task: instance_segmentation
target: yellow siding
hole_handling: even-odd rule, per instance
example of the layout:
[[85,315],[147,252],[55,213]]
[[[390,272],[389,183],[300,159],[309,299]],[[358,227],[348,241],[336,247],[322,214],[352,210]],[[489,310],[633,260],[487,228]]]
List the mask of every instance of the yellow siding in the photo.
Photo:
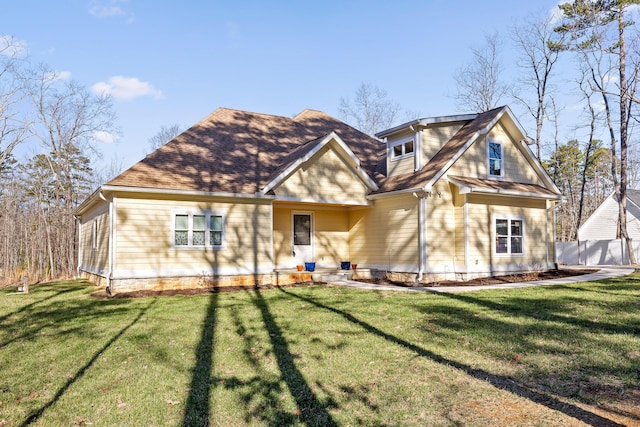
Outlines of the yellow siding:
[[423,158],[423,163],[427,163],[442,147],[446,142],[450,140],[453,135],[462,127],[462,123],[455,123],[453,124],[431,125],[421,131],[421,138]]
[[[139,198],[118,198],[117,203],[117,224],[115,269],[121,272],[146,272],[150,274],[170,274],[183,272],[184,276],[195,271],[204,275],[227,271],[248,272],[271,266],[271,204],[228,200],[217,202],[188,200],[176,201]],[[173,212],[219,211],[226,215],[226,247],[220,249],[202,248],[172,248],[172,234]]]
[[[82,216],[80,224],[80,258],[79,263],[81,270],[87,271],[96,274],[105,274],[108,267],[109,231],[109,218],[108,203],[99,201],[93,209],[87,212]],[[93,249],[92,239],[93,233],[93,222],[97,220],[97,250]]]
[[455,185],[449,184],[450,191],[452,191],[454,219],[456,225],[454,233],[455,249],[455,265],[464,265],[466,261],[465,244],[466,240],[465,219],[465,210],[466,196],[459,194],[458,189]]
[[350,259],[352,263],[366,264],[383,269],[389,269],[395,271],[416,271],[418,266],[419,251],[418,242],[418,208],[417,199],[410,194],[375,200],[373,208],[352,210],[349,215],[350,233]]
[[273,224],[273,244],[274,262],[275,266],[282,267],[292,268],[294,263],[292,259],[292,245],[293,241],[292,230],[292,209],[288,208],[282,208],[274,207]]
[[440,181],[433,188],[433,195],[427,199],[427,236],[428,242],[427,261],[430,271],[433,267],[439,270],[453,271],[454,264],[457,264],[456,253],[456,219],[454,205],[454,198],[448,183]]
[[[532,166],[526,159],[513,140],[502,125],[499,122],[489,133],[488,139],[502,144],[503,152],[504,180],[525,183],[529,183],[545,185],[535,172]],[[487,137],[481,137],[464,153],[448,171],[448,175],[458,175],[473,178],[488,178],[488,164]]]
[[338,155],[330,147],[326,147],[306,165],[301,167],[273,191],[279,196],[317,200],[353,202],[366,202],[365,197],[367,193],[367,188]]
[[275,266],[292,268],[295,266],[292,256],[292,217],[293,211],[304,211],[313,213],[313,229],[314,259],[319,267],[325,267],[336,268],[343,261],[349,260],[349,215],[347,209],[315,208],[310,210],[308,206],[295,207],[274,207],[273,233]]
[[[534,266],[546,266],[548,231],[546,204],[545,200],[525,199],[510,197],[497,197],[473,195],[468,195],[467,215],[469,238],[468,248],[469,254],[468,263],[469,267],[488,265],[498,266],[503,265],[516,265],[533,267]],[[496,216],[523,216],[525,220],[525,255],[499,256],[495,254],[494,220]]]
[[413,173],[415,168],[415,159],[414,155],[409,157],[403,158],[396,160],[389,160],[388,163],[389,170],[388,171],[388,176],[399,175],[404,174]]
[[349,245],[349,218],[348,211],[344,210],[335,211],[327,210],[315,211],[315,232],[314,236],[315,252],[315,260],[321,266],[338,267],[341,261],[346,261],[350,260]]
[[[387,141],[387,176],[402,175],[402,174],[413,173],[415,169],[415,155],[414,155],[396,160],[392,160],[389,148],[390,145],[401,140],[406,141],[413,137],[413,133],[409,131],[405,131],[395,135]],[[414,137],[414,149],[417,150],[418,148]]]

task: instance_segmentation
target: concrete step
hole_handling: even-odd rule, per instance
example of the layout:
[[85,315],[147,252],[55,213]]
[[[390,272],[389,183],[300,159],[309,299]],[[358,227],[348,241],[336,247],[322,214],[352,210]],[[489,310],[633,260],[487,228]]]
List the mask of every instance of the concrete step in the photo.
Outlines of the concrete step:
[[339,271],[337,272],[326,274],[320,274],[321,280],[321,281],[326,282],[345,280],[349,280],[353,277],[353,273],[354,272],[345,270],[344,272]]

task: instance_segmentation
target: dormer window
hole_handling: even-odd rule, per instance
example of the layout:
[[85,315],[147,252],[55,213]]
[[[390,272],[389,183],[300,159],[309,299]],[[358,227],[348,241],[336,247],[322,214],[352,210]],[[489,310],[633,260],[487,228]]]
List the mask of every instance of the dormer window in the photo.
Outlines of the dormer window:
[[392,160],[395,159],[412,156],[414,153],[414,143],[413,139],[410,140],[393,144],[391,147],[391,156]]
[[492,142],[490,140],[488,147],[488,168],[490,177],[500,177],[504,176],[503,161],[503,157],[502,146],[500,143]]

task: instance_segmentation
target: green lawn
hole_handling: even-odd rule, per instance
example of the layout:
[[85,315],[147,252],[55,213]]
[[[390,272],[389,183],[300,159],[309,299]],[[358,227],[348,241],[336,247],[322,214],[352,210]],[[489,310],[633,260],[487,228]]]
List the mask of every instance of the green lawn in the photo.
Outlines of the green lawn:
[[99,299],[89,296],[96,289],[81,280],[34,285],[28,295],[14,295],[15,288],[0,290],[0,426],[117,425],[140,426],[165,425],[318,425],[396,425],[401,426],[476,425],[640,425],[640,272],[631,276],[597,283],[446,295],[426,293],[380,292],[322,286],[136,299]]

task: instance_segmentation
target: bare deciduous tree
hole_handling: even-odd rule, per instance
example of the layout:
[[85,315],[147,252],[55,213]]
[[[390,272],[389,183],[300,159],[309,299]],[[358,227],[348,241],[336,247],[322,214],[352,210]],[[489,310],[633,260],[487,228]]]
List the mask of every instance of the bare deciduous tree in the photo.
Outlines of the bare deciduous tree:
[[[563,43],[562,37],[553,31],[552,21],[550,17],[537,16],[526,20],[512,28],[513,39],[521,55],[517,64],[522,71],[519,81],[519,85],[523,90],[513,91],[512,96],[523,105],[534,119],[536,128],[535,141],[537,158],[541,159],[541,137],[544,122],[547,118],[548,98],[549,92],[552,88],[551,83],[552,71],[559,57],[560,50],[557,46]],[[530,95],[533,91],[533,101]]]
[[[595,59],[598,64],[602,64],[601,58],[606,57],[605,63],[610,63],[619,80],[615,83],[616,91],[611,91],[597,84],[611,78],[610,74],[592,66],[591,69],[600,71],[594,80],[594,87],[603,94],[604,103],[608,103],[608,96],[617,97],[619,114],[618,129],[620,149],[620,181],[618,193],[619,206],[618,225],[618,237],[626,241],[630,262],[635,264],[636,260],[627,228],[627,209],[626,204],[629,125],[639,76],[637,67],[638,61],[629,61],[636,68],[628,69],[627,57],[628,53],[625,34],[629,23],[627,17],[629,6],[633,4],[640,4],[640,0],[577,0],[559,5],[564,15],[564,22],[555,30],[570,37],[567,47],[580,52],[585,60],[593,66]],[[616,156],[612,157],[612,171],[615,167]],[[610,112],[608,104],[606,108]]]
[[[41,66],[21,73],[21,82],[33,115],[28,134],[39,143],[41,150],[21,171],[20,181],[23,189],[25,209],[32,213],[33,228],[36,235],[38,229],[45,230],[38,245],[45,244],[45,248],[34,249],[22,255],[24,262],[29,263],[31,257],[46,258],[47,262],[44,272],[48,278],[72,274],[75,268],[77,239],[75,223],[72,214],[73,210],[91,190],[92,171],[87,153],[91,151],[96,134],[103,132],[117,133],[114,127],[115,118],[110,97],[95,96],[76,82],[63,80],[46,66]],[[44,249],[47,257],[38,255]]]
[[2,165],[17,145],[24,140],[26,133],[27,126],[23,118],[19,117],[19,114],[16,105],[23,97],[23,92],[20,90],[19,81],[16,77],[17,68],[20,64],[20,52],[19,43],[11,37],[4,36],[0,36],[0,165]]
[[182,127],[178,124],[173,124],[170,126],[161,126],[160,130],[148,140],[149,152],[153,152],[177,136],[182,132]]
[[369,135],[373,135],[379,131],[390,128],[398,117],[401,110],[399,104],[390,100],[385,90],[371,84],[363,84],[356,90],[354,99],[346,98],[341,98],[339,109],[339,113],[342,119],[348,122],[361,131]]
[[475,112],[482,112],[487,111],[498,106],[501,101],[509,91],[509,87],[501,81],[502,64],[500,58],[500,39],[497,32],[492,35],[485,35],[485,46],[471,49],[472,55],[471,61],[459,69],[454,76],[457,86],[457,92],[454,97],[458,108]]

